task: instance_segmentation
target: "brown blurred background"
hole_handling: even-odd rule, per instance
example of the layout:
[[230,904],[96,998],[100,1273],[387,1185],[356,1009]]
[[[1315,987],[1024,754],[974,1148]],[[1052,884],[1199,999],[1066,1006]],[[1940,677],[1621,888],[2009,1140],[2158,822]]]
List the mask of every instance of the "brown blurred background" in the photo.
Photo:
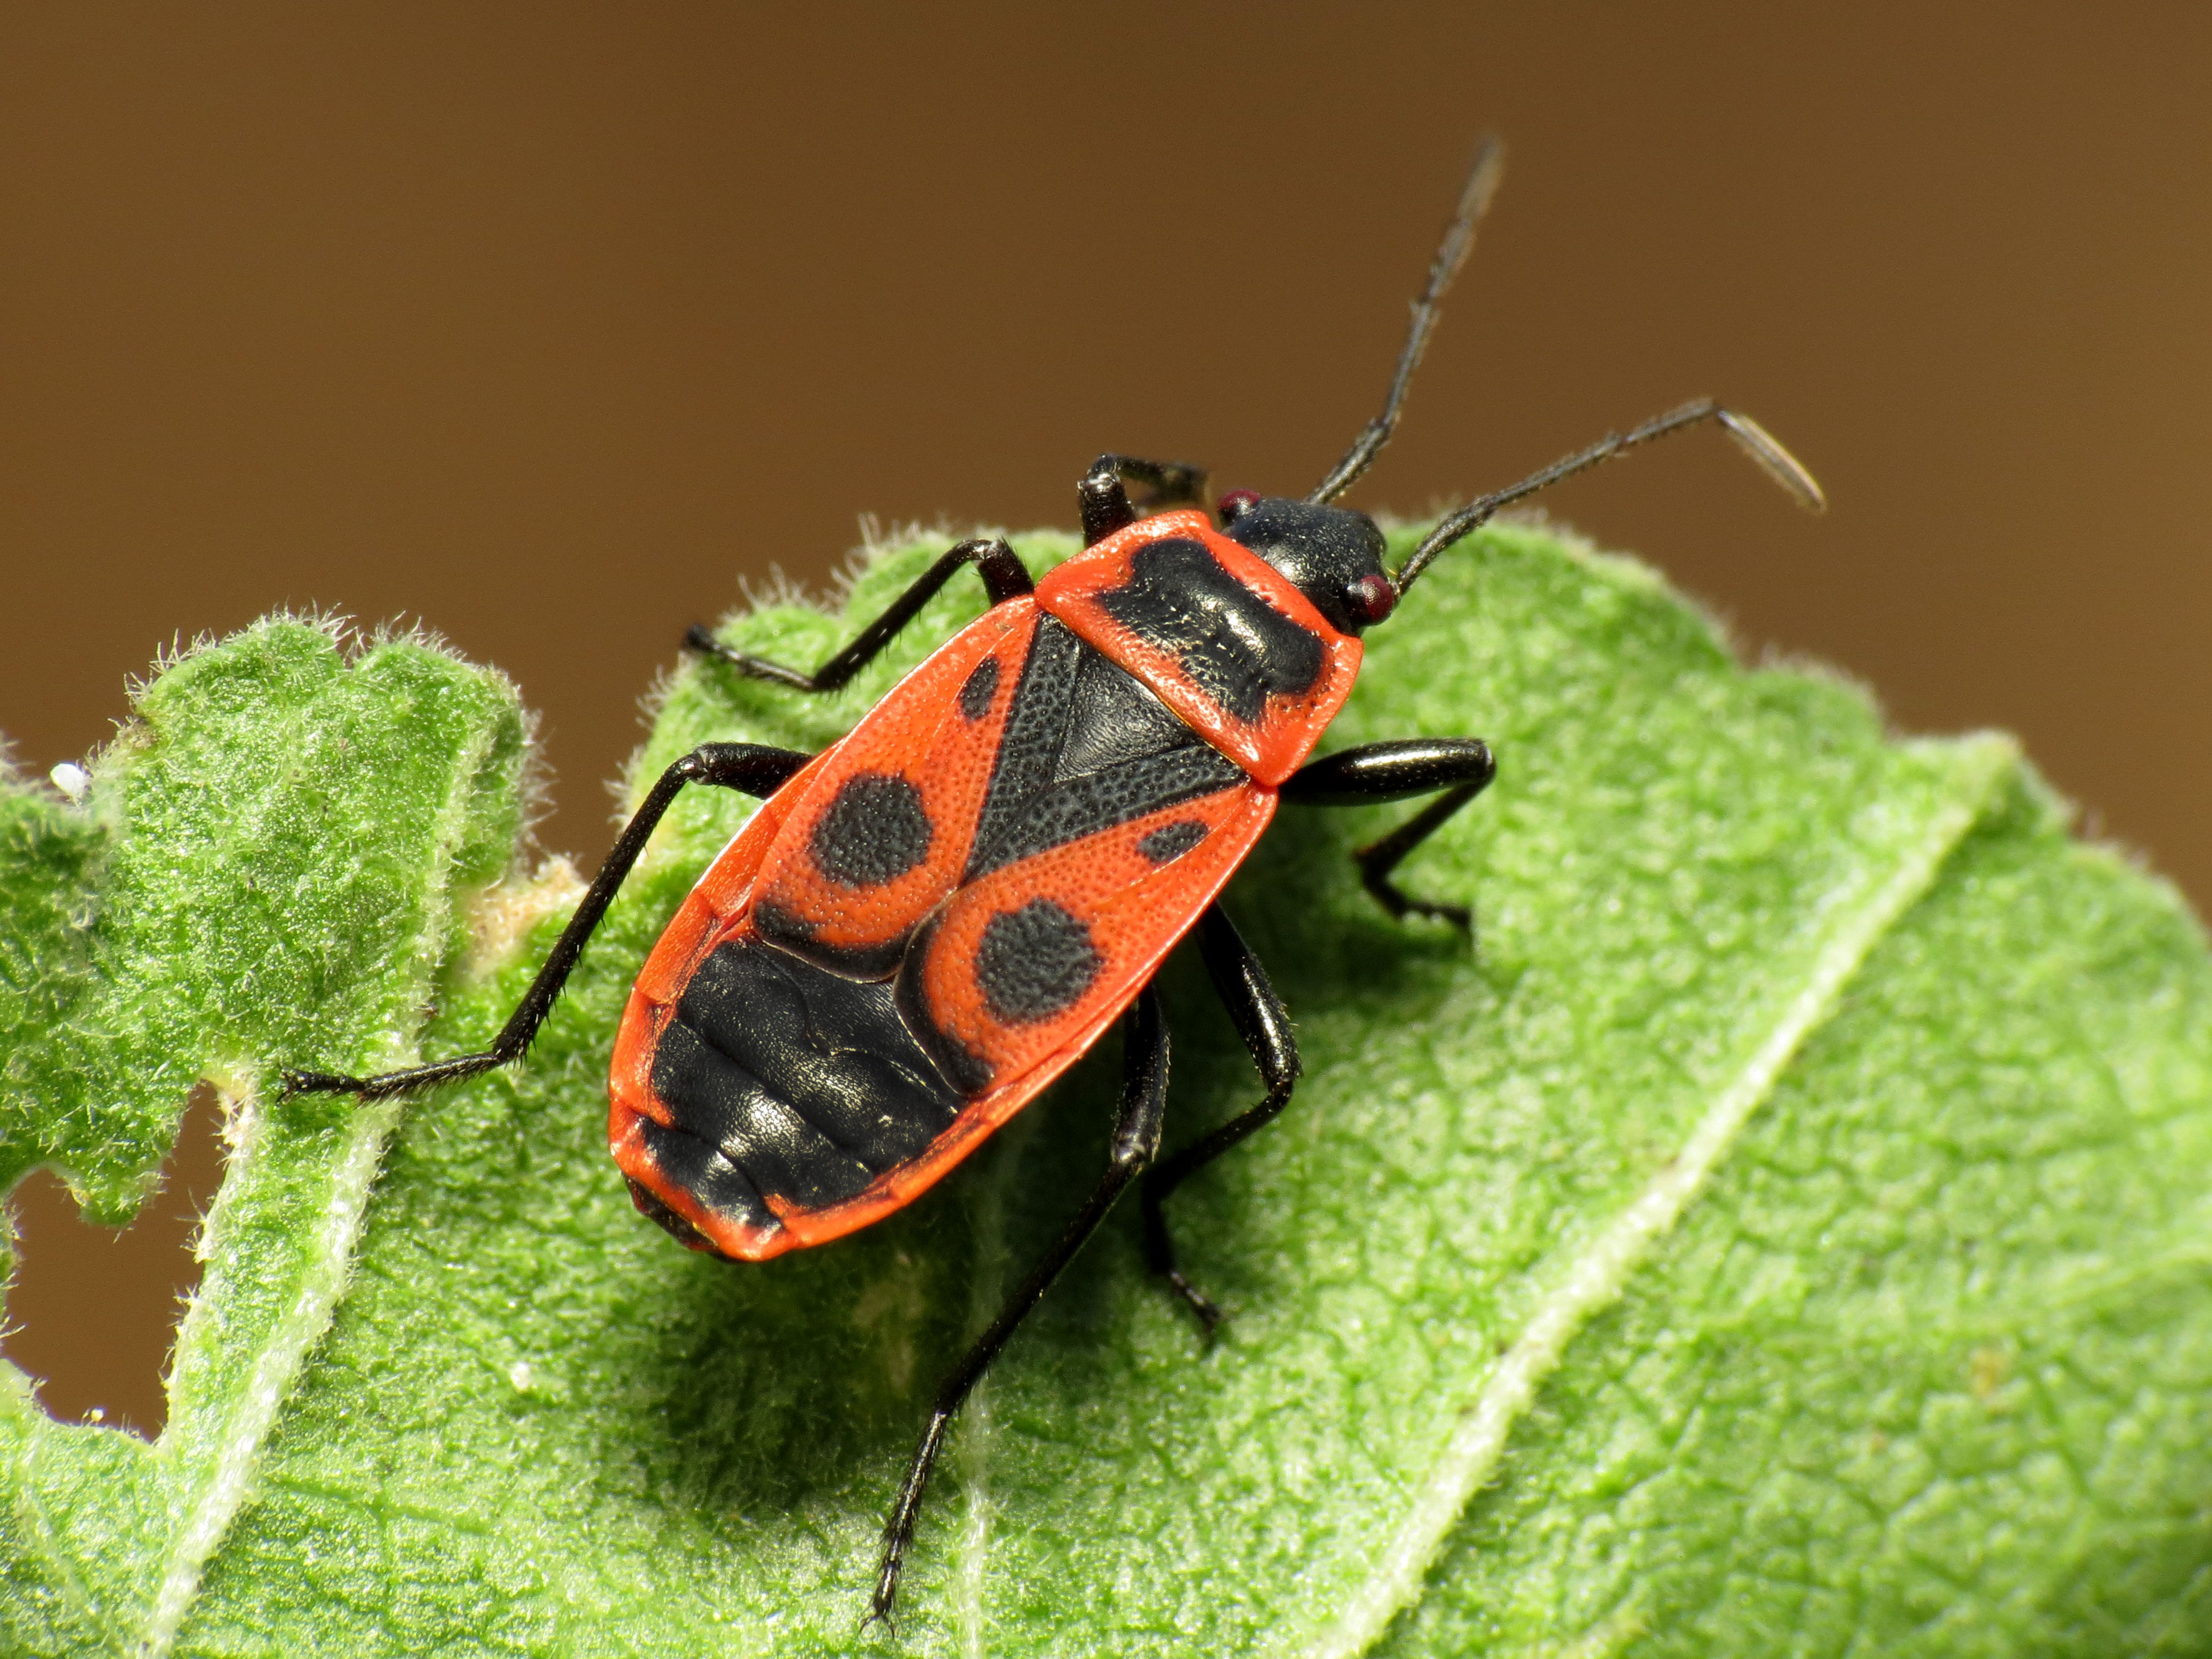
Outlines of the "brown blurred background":
[[[419,618],[520,680],[558,777],[548,845],[594,857],[610,842],[608,779],[641,736],[635,705],[690,621],[716,616],[774,567],[818,585],[855,542],[857,515],[951,525],[1068,524],[1074,477],[1105,447],[1210,462],[1218,485],[1302,491],[1375,407],[1412,292],[1479,129],[1508,136],[1509,178],[1392,450],[1355,501],[1408,512],[1508,481],[1601,432],[1709,391],[1757,413],[1812,463],[1835,506],[1804,519],[1711,435],[1685,439],[1558,492],[1554,516],[1654,561],[1733,621],[1747,648],[1825,657],[1875,685],[1901,730],[2014,729],[2054,782],[2203,903],[2212,893],[2212,670],[2200,638],[2212,608],[2212,13],[2193,7],[1601,5],[1209,7],[1125,3],[1109,9],[709,5],[10,9],[0,33],[0,726],[35,773],[101,742],[156,649],[289,603]],[[124,1239],[79,1227],[47,1178],[33,1178],[8,1347],[66,1418],[98,1405],[149,1429],[184,1232],[216,1170],[204,1128],[163,1203]]]

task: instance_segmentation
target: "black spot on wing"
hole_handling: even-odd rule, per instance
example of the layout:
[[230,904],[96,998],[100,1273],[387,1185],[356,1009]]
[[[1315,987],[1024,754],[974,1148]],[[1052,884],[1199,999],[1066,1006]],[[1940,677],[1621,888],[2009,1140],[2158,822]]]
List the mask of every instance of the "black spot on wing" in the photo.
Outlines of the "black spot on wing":
[[934,833],[919,790],[908,779],[893,774],[859,772],[848,778],[815,824],[809,842],[814,863],[826,878],[848,888],[860,889],[885,885],[919,866],[927,857]]
[[1325,663],[1321,638],[1284,616],[1230,575],[1207,548],[1194,539],[1176,537],[1151,542],[1133,554],[1129,583],[1098,596],[1103,609],[1139,637],[1175,657],[1184,671],[1206,695],[1233,716],[1248,723],[1260,719],[1269,693],[1297,694],[1311,688]]
[[1183,820],[1169,823],[1151,832],[1140,839],[1136,845],[1139,854],[1155,866],[1164,866],[1186,854],[1206,839],[1210,826],[1198,820]]
[[1000,683],[1001,670],[999,659],[993,656],[986,657],[975,666],[963,685],[958,699],[961,713],[969,723],[979,721],[988,712]]
[[890,984],[858,983],[823,973],[757,941],[734,941],[720,947],[699,966],[655,1053],[653,1087],[686,1131],[724,1152],[762,1191],[814,1208],[850,1196],[882,1172],[915,1158],[950,1124],[963,1102],[902,1020]]
[[1040,1023],[1073,1006],[1096,979],[1104,963],[1081,920],[1051,899],[1034,899],[1016,910],[995,914],[985,926],[973,962],[976,982],[990,1010],[1004,1024]]

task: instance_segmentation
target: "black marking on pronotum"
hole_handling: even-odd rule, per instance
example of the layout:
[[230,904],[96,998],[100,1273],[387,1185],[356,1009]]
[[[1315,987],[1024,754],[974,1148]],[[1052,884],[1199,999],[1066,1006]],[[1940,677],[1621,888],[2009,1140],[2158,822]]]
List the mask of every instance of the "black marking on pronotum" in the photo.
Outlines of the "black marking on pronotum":
[[816,823],[809,844],[816,866],[828,879],[849,888],[860,889],[885,885],[921,865],[928,853],[934,833],[919,790],[906,778],[889,773],[856,772],[847,779]]
[[1311,688],[1325,664],[1322,639],[1282,615],[1224,570],[1211,550],[1196,540],[1170,536],[1146,545],[1132,557],[1130,582],[1101,595],[1098,601],[1109,615],[1142,639],[1176,657],[1185,673],[1207,696],[1235,717],[1250,724],[1261,718],[1268,693],[1299,694]]
[[970,723],[980,721],[989,711],[1000,680],[1001,668],[999,659],[994,656],[985,657],[971,671],[957,695],[962,716]]
[[1073,1006],[1096,979],[1104,963],[1083,922],[1054,901],[1039,897],[1015,910],[994,915],[984,929],[973,960],[976,982],[991,1012],[1002,1022],[1014,1025],[1042,1022]]
[[1198,820],[1182,820],[1160,826],[1141,838],[1137,844],[1138,853],[1155,866],[1164,866],[1177,859],[1202,842],[1209,833],[1209,826]]

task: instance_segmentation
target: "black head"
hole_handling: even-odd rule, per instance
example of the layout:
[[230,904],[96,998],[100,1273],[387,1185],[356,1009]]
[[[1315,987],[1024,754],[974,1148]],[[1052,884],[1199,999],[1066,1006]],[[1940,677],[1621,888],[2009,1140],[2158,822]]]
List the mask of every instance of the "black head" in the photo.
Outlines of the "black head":
[[1353,635],[1390,615],[1397,593],[1383,568],[1384,538],[1372,520],[1363,512],[1283,498],[1255,498],[1239,491],[1223,501],[1226,536],[1254,552],[1291,581],[1334,627]]

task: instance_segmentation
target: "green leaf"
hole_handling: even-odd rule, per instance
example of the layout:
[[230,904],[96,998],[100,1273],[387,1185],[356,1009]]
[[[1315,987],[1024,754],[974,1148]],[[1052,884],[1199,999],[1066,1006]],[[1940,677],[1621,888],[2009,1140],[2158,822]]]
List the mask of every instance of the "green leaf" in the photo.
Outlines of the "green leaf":
[[0,1438],[9,1492],[0,1533],[8,1565],[0,1614],[6,1651],[63,1654],[163,1650],[196,1601],[204,1565],[256,1478],[270,1429],[344,1288],[365,1202],[398,1111],[309,1099],[271,1100],[253,1087],[268,1055],[307,1051],[368,1065],[399,1060],[455,937],[458,893],[496,876],[518,831],[522,722],[508,687],[416,640],[382,641],[349,665],[329,630],[282,620],[176,663],[137,700],[138,722],[99,761],[82,809],[12,784],[0,797],[0,911],[9,923],[0,1019],[8,1043],[0,1102],[0,1184],[52,1164],[94,1215],[118,1220],[137,1204],[175,1135],[187,1092],[204,1078],[225,1090],[228,1168],[198,1246],[207,1267],[173,1356],[168,1428],[152,1447],[120,1431],[52,1424],[11,1366],[0,1373]]
[[[1116,1078],[1108,1057],[1078,1070],[922,1202],[835,1247],[738,1268],[688,1256],[634,1214],[602,1147],[606,1055],[629,978],[667,915],[750,803],[703,790],[678,802],[525,1067],[394,1108],[270,1099],[276,1064],[370,1067],[482,1045],[514,1004],[577,891],[564,866],[498,876],[522,809],[520,723],[504,684],[410,642],[346,661],[320,630],[270,623],[169,669],[78,809],[21,785],[0,797],[5,1173],[55,1162],[103,1215],[130,1207],[199,1077],[228,1091],[233,1148],[159,1443],[46,1421],[18,1378],[7,1398],[0,1647],[26,1653],[330,1654],[2205,1652],[2212,1607],[2212,960],[2173,893],[2066,833],[2063,813],[2001,737],[1893,744],[1860,693],[1818,673],[1739,669],[1712,627],[1639,567],[1516,528],[1462,547],[1370,642],[1370,665],[1330,742],[1475,732],[1493,741],[1500,780],[1406,867],[1408,888],[1477,906],[1481,944],[1376,912],[1344,855],[1406,810],[1285,814],[1228,899],[1297,1017],[1306,1076],[1284,1118],[1176,1198],[1188,1264],[1234,1315],[1212,1353],[1143,1271],[1131,1213],[1115,1215],[1024,1330],[957,1425],[915,1553],[897,1632],[860,1628],[882,1517],[933,1382],[1096,1178]],[[981,602],[958,584],[851,693],[811,702],[689,663],[672,678],[631,791],[696,742],[738,737],[819,748]],[[1176,1039],[1171,1141],[1255,1099],[1249,1063],[1196,968],[1178,956],[1164,980]],[[782,661],[818,661],[852,623],[785,605],[732,622],[727,636]],[[871,616],[935,549],[903,548],[864,573],[849,614]],[[1073,550],[1042,535],[1020,543],[1034,568]]]

